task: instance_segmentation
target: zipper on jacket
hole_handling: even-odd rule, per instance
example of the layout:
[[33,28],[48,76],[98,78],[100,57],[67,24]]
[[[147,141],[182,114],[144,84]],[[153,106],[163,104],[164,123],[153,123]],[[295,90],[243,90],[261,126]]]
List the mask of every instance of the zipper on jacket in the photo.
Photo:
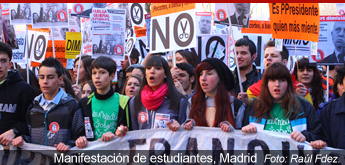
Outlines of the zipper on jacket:
[[59,104],[57,104],[49,110],[47,111],[49,112],[45,113],[45,146],[47,146],[47,114],[57,106]]

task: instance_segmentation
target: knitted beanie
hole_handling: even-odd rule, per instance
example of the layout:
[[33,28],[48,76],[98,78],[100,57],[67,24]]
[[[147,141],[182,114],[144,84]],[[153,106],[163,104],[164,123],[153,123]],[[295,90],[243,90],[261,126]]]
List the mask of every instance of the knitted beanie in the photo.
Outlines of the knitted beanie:
[[224,83],[228,91],[230,91],[234,88],[235,84],[234,81],[234,77],[232,73],[228,67],[220,59],[214,58],[208,58],[204,60],[201,62],[206,62],[212,65],[215,69],[219,77]]

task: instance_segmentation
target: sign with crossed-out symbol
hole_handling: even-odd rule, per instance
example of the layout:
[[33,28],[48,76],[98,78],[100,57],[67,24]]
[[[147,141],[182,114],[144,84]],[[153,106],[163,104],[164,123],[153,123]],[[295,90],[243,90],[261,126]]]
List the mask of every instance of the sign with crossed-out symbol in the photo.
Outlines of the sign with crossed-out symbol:
[[142,6],[138,3],[133,3],[131,6],[130,11],[132,22],[137,25],[141,25],[143,22],[144,11]]
[[187,22],[188,22],[186,19],[184,26],[181,20],[180,23],[182,30],[182,34],[179,35],[179,38],[182,39],[184,38],[187,39],[189,38],[189,33],[186,32]]

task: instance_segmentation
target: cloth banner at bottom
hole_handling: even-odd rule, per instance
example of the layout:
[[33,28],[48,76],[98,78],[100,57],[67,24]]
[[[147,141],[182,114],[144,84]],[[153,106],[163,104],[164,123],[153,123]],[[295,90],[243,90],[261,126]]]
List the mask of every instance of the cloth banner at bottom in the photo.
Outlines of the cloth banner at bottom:
[[264,163],[295,164],[305,163],[310,164],[320,164],[345,163],[345,154],[344,150],[326,147],[322,150],[313,149],[307,142],[301,143],[294,141],[290,136],[286,134],[267,131],[260,131],[256,133],[243,133],[237,130],[229,133],[221,131],[220,128],[196,127],[190,131],[181,129],[174,133],[168,129],[129,131],[125,137],[116,137],[109,142],[103,142],[100,140],[88,143],[88,147],[81,149],[74,147],[70,149],[67,153],[61,154],[53,147],[27,143],[25,143],[19,148],[12,146],[7,147],[0,146],[0,164],[40,164],[63,163],[108,163],[125,164],[132,163],[153,164],[157,163],[176,164],[181,164],[196,163],[200,164],[253,163],[266,164]]

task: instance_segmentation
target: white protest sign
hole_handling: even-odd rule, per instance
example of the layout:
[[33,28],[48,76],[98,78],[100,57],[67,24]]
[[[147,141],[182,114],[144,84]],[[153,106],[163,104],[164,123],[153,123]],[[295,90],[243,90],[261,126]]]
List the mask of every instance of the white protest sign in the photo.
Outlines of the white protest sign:
[[32,18],[31,14],[32,8],[32,4],[30,3],[9,3],[10,16],[11,20],[11,24],[32,24]]
[[146,13],[145,7],[145,3],[129,3],[129,12],[132,23],[133,26],[137,26],[144,27],[145,23],[144,17]]
[[190,48],[196,46],[196,35],[195,12],[195,4],[187,4],[179,3],[175,4],[163,3],[157,4],[151,4],[152,9],[151,14],[151,23],[150,32],[151,30],[150,39],[150,50],[152,53],[169,51]]
[[19,48],[20,49],[14,49],[12,50],[13,54],[12,58],[12,62],[21,63],[25,63],[24,55],[24,51],[25,35],[25,31],[16,31],[16,36],[17,40],[16,38]]
[[135,37],[131,37],[127,39],[125,51],[125,55],[130,56],[132,50],[135,44],[136,40],[136,38]]
[[[32,62],[34,62],[41,63],[45,58],[45,54],[47,49],[49,37],[49,29],[34,29],[29,26],[28,29],[28,43],[29,56]],[[26,46],[27,44],[25,44],[24,52],[26,52]]]

